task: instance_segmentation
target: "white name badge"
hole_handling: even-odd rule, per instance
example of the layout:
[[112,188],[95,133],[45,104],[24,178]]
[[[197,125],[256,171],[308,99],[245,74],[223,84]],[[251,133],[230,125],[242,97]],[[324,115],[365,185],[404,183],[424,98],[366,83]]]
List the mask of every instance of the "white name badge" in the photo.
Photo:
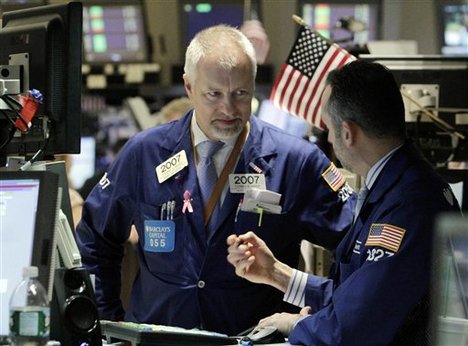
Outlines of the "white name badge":
[[266,189],[265,176],[264,174],[229,174],[230,192],[233,193],[244,193],[251,188]]
[[167,160],[156,167],[156,172],[159,183],[163,182],[174,175],[180,171],[185,167],[188,166],[188,162],[185,150],[182,150]]

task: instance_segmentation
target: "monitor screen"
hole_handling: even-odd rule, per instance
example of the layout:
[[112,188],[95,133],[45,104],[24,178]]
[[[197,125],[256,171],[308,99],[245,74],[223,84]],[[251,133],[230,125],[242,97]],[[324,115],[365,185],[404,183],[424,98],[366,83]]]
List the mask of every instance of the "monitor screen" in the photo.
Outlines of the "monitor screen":
[[51,299],[53,280],[53,272],[55,268],[54,241],[54,233],[57,210],[58,176],[53,173],[41,171],[0,171],[0,335],[8,335],[9,325],[9,300],[13,291],[22,279],[22,268],[32,265],[39,267],[39,279],[49,293]]
[[84,3],[83,8],[83,54],[85,63],[93,64],[116,63],[143,63],[148,61],[148,39],[145,21],[145,12],[141,1],[113,2],[103,1],[99,3]]
[[439,0],[437,13],[439,18],[439,24],[442,44],[441,49],[441,53],[445,55],[468,55],[468,2],[465,0]]
[[432,314],[433,329],[436,333],[437,345],[465,345],[468,341],[468,227],[468,219],[458,214],[443,214],[438,217],[435,230],[433,263],[432,294],[433,305]]
[[350,32],[339,27],[340,20],[352,17],[352,18],[365,24],[366,30],[355,33],[351,41],[358,44],[364,44],[370,41],[379,39],[380,33],[379,21],[380,11],[380,3],[378,0],[356,1],[337,0],[327,1],[316,1],[300,0],[302,17],[306,23],[325,37],[338,43],[345,42],[351,37]]
[[180,1],[182,30],[183,34],[183,52],[197,32],[211,26],[221,24],[227,24],[236,27],[240,27],[244,20],[244,5],[242,1],[229,0],[205,1],[189,1],[185,0]]

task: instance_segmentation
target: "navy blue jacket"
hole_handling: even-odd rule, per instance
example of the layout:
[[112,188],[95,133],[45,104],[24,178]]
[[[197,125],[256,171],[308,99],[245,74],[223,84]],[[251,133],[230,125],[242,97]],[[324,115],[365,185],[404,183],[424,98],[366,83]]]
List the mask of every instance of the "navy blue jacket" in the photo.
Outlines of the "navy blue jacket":
[[[306,239],[329,248],[334,248],[350,226],[356,197],[347,198],[343,190],[334,191],[321,175],[330,167],[330,161],[316,146],[305,140],[295,137],[252,117],[249,135],[242,151],[235,172],[240,173],[255,173],[249,163],[253,163],[265,173],[266,188],[282,194],[280,203],[283,209],[280,215],[264,214],[259,228],[259,214],[240,211],[235,221],[236,210],[242,195],[228,192],[216,223],[214,235],[207,241],[203,220],[203,209],[197,178],[190,132],[191,111],[186,116],[177,121],[141,132],[128,142],[119,154],[105,178],[91,193],[84,205],[82,220],[77,229],[78,241],[85,267],[96,276],[96,294],[101,318],[115,320],[124,319],[124,314],[120,300],[120,266],[123,253],[123,244],[128,237],[131,225],[135,225],[139,235],[138,247],[140,271],[134,283],[128,308],[124,320],[192,328],[196,327],[233,335],[257,323],[259,319],[286,308],[282,302],[283,294],[268,286],[254,284],[236,276],[234,269],[227,261],[226,236],[253,230],[264,239],[279,259],[293,266],[298,264],[300,240]],[[160,219],[161,204],[169,200],[176,200],[174,216],[175,228],[174,250],[168,252],[145,252],[145,221]],[[186,151],[189,164],[182,171],[160,184],[156,178],[155,167],[182,150]],[[183,196],[187,189],[191,194],[194,213],[182,213]]]
[[[424,332],[428,309],[415,318],[418,309],[424,309],[428,305],[425,301],[429,296],[434,218],[441,212],[459,210],[458,204],[449,186],[416,151],[408,142],[390,158],[368,195],[355,224],[337,248],[335,269],[329,281],[309,274],[306,292],[306,305],[310,305],[317,312],[299,322],[288,337],[291,344],[318,345],[387,345],[393,342],[406,345],[423,344],[416,341]],[[408,322],[413,323],[413,328],[408,328]]]

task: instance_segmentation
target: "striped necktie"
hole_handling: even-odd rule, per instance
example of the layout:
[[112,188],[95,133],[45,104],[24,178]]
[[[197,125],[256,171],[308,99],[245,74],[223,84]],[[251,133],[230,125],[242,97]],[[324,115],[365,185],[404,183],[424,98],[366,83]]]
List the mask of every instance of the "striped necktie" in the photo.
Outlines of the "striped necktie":
[[[214,163],[212,158],[216,153],[224,144],[223,142],[219,141],[204,141],[199,144],[201,154],[198,170],[198,178],[204,206],[207,204],[210,197],[212,193],[218,177]],[[219,206],[219,200],[214,209],[208,225],[208,230],[211,220],[215,220],[215,214]]]

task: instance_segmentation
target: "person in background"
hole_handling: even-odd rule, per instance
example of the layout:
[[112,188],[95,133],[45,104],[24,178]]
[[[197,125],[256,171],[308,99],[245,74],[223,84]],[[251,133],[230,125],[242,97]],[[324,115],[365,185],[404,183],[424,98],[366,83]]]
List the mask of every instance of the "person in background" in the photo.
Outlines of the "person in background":
[[[261,234],[284,262],[293,265],[298,264],[301,238],[333,249],[351,226],[355,199],[349,187],[329,159],[314,144],[288,134],[251,116],[251,108],[256,72],[255,52],[249,40],[237,29],[222,24],[199,32],[187,48],[183,79],[186,91],[194,108],[180,119],[140,132],[126,143],[102,180],[85,201],[82,220],[77,229],[77,239],[84,265],[96,278],[96,295],[100,318],[202,329],[235,335],[276,311],[299,311],[293,305],[283,303],[281,295],[271,287],[255,285],[238,277],[226,259],[225,239],[230,234],[252,229]],[[128,239],[132,224],[138,233],[139,272],[134,282],[128,307],[124,312],[119,296],[121,281],[119,271],[124,242]],[[282,195],[273,213],[256,208],[242,210],[243,192],[257,186]],[[207,155],[201,148],[206,145],[217,147],[218,151]],[[211,193],[208,188],[209,182],[218,182]],[[203,180],[207,174],[216,174],[212,179]],[[226,177],[232,172],[231,182]]]
[[253,232],[228,237],[228,261],[234,266],[238,275],[253,282],[267,284],[285,293],[284,299],[303,308],[299,314],[279,313],[261,320],[259,326],[273,325],[288,336],[290,344],[319,345],[424,345],[429,344],[429,300],[433,231],[435,217],[442,212],[459,211],[459,206],[449,186],[434,170],[406,138],[404,105],[398,87],[390,71],[376,63],[356,61],[329,73],[322,101],[322,118],[328,129],[328,140],[332,144],[337,157],[345,168],[365,178],[365,185],[359,194],[354,225],[336,249],[334,267],[329,278],[302,273],[280,259],[281,254],[271,247]]
[[162,107],[158,114],[158,119],[157,125],[163,124],[170,121],[176,120],[187,113],[192,107],[192,103],[188,97],[180,97],[174,99],[170,101]]

